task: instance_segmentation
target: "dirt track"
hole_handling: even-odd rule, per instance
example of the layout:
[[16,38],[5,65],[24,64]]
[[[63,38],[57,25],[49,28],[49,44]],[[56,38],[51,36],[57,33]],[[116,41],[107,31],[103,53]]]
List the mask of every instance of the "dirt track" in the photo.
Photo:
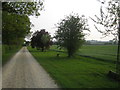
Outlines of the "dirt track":
[[58,88],[58,87],[55,83],[54,81],[46,72],[33,57],[29,52],[26,47],[23,47],[7,64],[3,67],[2,72],[2,88]]

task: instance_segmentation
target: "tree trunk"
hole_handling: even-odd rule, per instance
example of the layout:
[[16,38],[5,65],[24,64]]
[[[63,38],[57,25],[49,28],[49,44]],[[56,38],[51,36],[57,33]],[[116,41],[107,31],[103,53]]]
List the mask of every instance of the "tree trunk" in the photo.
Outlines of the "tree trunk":
[[73,56],[74,55],[70,52],[72,51],[68,51],[68,56],[69,58]]
[[44,47],[42,47],[42,52],[44,52]]
[[118,30],[118,44],[117,57],[116,70],[116,74],[117,72],[120,76],[120,11],[118,14],[118,25],[119,23]]

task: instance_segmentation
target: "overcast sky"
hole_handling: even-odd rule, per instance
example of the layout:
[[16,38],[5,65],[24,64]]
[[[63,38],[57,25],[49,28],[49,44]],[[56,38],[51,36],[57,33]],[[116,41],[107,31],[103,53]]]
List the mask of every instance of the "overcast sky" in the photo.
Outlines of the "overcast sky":
[[99,15],[100,3],[96,0],[44,0],[44,10],[40,12],[42,14],[37,18],[36,18],[32,16],[30,18],[31,22],[35,25],[34,26],[31,30],[32,31],[43,29],[47,29],[45,30],[48,31],[53,37],[54,35],[54,34],[57,29],[55,26],[55,24],[59,23],[61,20],[62,19],[66,18],[64,17],[66,16],[72,13],[72,12],[74,13],[78,13],[79,15],[80,16],[84,14],[88,20],[89,27],[91,31],[92,32],[86,32],[84,33],[89,33],[90,35],[85,37],[87,41],[88,40],[100,40],[105,41],[110,40],[114,37],[110,36],[105,38],[100,38],[103,36],[94,28],[93,24],[94,25],[93,21],[88,17],[93,17],[94,19],[94,14]]

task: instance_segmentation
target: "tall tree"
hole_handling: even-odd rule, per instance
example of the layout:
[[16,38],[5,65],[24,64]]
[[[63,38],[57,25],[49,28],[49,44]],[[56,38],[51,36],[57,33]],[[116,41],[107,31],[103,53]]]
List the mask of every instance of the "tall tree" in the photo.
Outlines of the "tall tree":
[[26,35],[27,34],[29,33],[31,28],[31,24],[30,20],[28,16],[33,15],[38,16],[40,15],[39,11],[42,10],[43,6],[43,2],[44,1],[40,0],[37,2],[3,2],[2,5],[2,29],[3,39],[2,37],[3,41],[3,44],[9,44],[7,45],[14,44],[18,44],[16,45],[23,43],[24,40],[23,40]]
[[13,44],[13,41],[16,41],[14,39],[20,38],[24,38],[26,34],[30,32],[31,23],[28,17],[29,16],[23,15],[19,15],[11,13],[5,12],[1,15],[3,15],[2,20],[2,28],[3,32],[2,30],[3,38],[3,44]]
[[61,47],[65,47],[63,48],[67,49],[68,55],[68,57],[74,56],[73,55],[80,47],[83,43],[84,41],[84,37],[83,30],[88,30],[87,25],[88,27],[87,23],[87,19],[85,19],[84,15],[80,17],[77,15],[70,15],[68,16],[64,19],[58,24],[58,30],[56,31],[56,35],[55,37],[57,41],[59,46]]

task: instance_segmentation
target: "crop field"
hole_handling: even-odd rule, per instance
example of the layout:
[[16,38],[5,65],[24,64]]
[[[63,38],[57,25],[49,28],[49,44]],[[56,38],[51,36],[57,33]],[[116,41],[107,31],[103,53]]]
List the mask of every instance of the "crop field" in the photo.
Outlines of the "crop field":
[[[28,47],[28,49],[36,59],[50,75],[56,82],[60,87],[65,88],[114,88],[118,87],[118,82],[114,80],[107,77],[109,70],[115,71],[116,65],[113,63],[104,61],[97,59],[96,59],[89,57],[84,57],[79,55],[75,55],[75,57],[69,58],[68,58],[66,53],[58,52],[53,50],[54,49],[56,49],[56,46],[52,46],[51,50],[50,50],[43,52],[37,50],[30,47]],[[96,51],[95,50],[91,51],[91,53],[88,49],[92,49],[91,50],[93,49],[89,48],[90,46],[83,46],[78,53],[82,53],[84,55],[89,55],[97,57]],[[99,54],[100,52],[105,49],[104,53],[109,52],[105,50],[107,49],[102,47],[98,47],[95,46],[96,49],[100,49]],[[116,48],[116,46],[110,46],[108,50],[112,50],[111,54],[114,55],[115,55],[112,47]],[[59,57],[55,56],[59,53],[60,55]],[[88,53],[87,54],[84,52],[87,52],[88,50]],[[98,57],[101,58],[105,58],[103,57]],[[102,48],[102,50],[101,50],[100,48]],[[104,59],[107,60],[107,58]],[[95,53],[93,52],[95,51]],[[112,60],[111,58],[110,60]]]

